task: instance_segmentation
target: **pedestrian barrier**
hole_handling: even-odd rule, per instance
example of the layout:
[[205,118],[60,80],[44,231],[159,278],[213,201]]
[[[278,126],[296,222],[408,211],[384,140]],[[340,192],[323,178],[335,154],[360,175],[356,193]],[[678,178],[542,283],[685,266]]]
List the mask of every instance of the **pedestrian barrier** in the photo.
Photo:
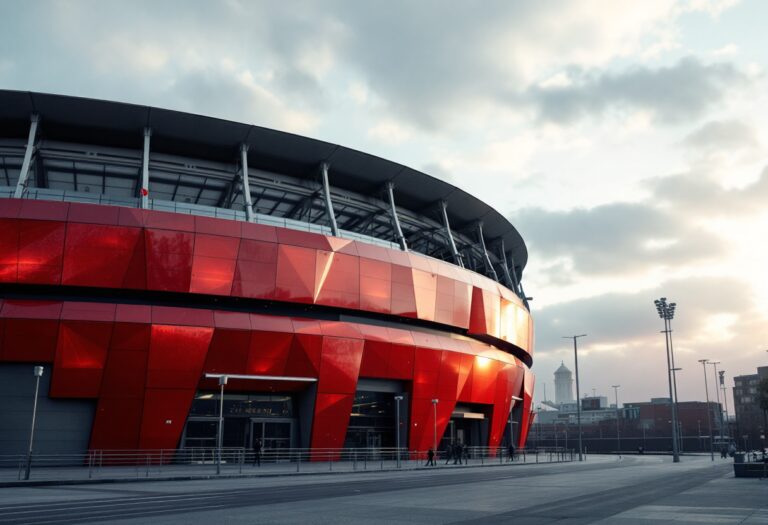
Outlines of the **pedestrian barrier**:
[[[34,481],[53,480],[119,479],[215,476],[220,475],[229,476],[271,474],[275,475],[305,473],[370,471],[377,470],[412,470],[425,468],[428,451],[388,448],[361,448],[323,449],[296,448],[264,449],[258,454],[253,449],[227,447],[219,449],[214,447],[146,450],[92,450],[82,454],[0,455],[0,482],[21,480],[25,478],[27,463],[29,463],[29,479]],[[453,468],[459,466],[495,466],[509,464],[568,462],[574,460],[574,451],[558,448],[519,449],[511,458],[506,448],[492,447],[464,447],[460,458],[439,450],[435,456],[435,468]]]

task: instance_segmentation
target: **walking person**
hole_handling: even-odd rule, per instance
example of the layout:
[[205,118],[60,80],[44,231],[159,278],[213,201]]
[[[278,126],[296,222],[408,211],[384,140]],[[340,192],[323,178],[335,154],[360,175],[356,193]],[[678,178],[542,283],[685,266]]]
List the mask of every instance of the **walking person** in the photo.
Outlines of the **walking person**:
[[261,462],[262,444],[260,439],[256,439],[253,445],[254,457],[253,466],[261,466]]
[[463,445],[459,442],[454,445],[453,449],[454,465],[459,464],[461,464],[461,460],[463,452]]
[[435,457],[435,453],[433,449],[431,448],[427,451],[427,456],[428,460],[425,466],[436,466],[436,463],[434,457]]
[[446,454],[446,460],[445,464],[448,465],[453,456],[454,452],[453,453],[454,447],[453,445],[449,443],[446,447],[445,456]]
[[508,462],[514,462],[515,450],[514,444],[510,443],[508,449]]

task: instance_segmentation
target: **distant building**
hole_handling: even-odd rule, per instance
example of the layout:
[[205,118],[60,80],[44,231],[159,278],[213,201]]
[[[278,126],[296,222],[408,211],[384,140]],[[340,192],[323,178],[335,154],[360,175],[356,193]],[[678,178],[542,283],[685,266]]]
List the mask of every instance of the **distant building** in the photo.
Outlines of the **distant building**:
[[766,417],[759,405],[759,382],[768,377],[768,366],[758,368],[756,374],[738,376],[734,377],[734,400],[736,420],[736,433],[740,444],[744,445],[745,441],[748,448],[754,449],[766,446],[765,436],[766,432]]
[[572,373],[561,360],[561,366],[554,372],[555,380],[555,404],[574,403],[573,386],[573,378]]

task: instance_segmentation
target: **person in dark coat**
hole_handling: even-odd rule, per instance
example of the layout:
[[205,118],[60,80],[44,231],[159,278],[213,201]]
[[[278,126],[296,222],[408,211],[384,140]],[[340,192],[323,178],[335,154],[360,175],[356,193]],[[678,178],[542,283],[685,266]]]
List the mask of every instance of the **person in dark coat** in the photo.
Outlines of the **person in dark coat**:
[[253,466],[261,466],[261,462],[262,444],[260,440],[256,439],[253,444],[254,458]]
[[509,447],[508,448],[508,461],[510,462],[514,462],[515,448],[514,444],[510,443]]
[[444,464],[448,465],[453,456],[453,451],[454,447],[453,445],[449,443],[446,448],[445,454],[446,456],[446,463]]
[[461,463],[463,452],[463,446],[461,443],[457,443],[453,448],[454,464],[453,462],[454,465],[458,464],[462,464]]
[[425,466],[436,466],[435,460],[434,458],[435,454],[434,449],[430,448],[427,453],[427,456],[428,460]]

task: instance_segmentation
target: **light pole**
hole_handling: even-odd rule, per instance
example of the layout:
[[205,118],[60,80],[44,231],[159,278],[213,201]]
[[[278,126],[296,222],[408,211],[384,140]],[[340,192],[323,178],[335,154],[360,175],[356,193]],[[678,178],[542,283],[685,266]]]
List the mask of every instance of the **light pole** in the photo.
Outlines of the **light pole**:
[[433,450],[436,454],[437,448],[437,405],[440,399],[432,399],[434,419],[433,436]]
[[618,390],[620,387],[620,385],[611,385],[615,392],[616,414],[617,450],[619,457],[621,457],[621,451],[620,453],[621,448],[620,441],[620,431],[618,397]]
[[718,374],[717,365],[721,363],[718,361],[711,361],[707,364],[713,365],[715,381],[714,385],[716,393],[716,398],[718,405],[719,411],[720,429],[719,433],[722,442],[723,431],[724,427],[722,405],[720,399],[718,384]]
[[43,374],[44,368],[43,366],[35,366],[33,370],[34,377],[36,378],[35,391],[33,405],[32,419],[26,465],[25,474],[25,481],[30,479],[33,446],[34,436],[38,398],[40,378]]
[[727,392],[724,381],[724,377],[725,371],[718,371],[719,377],[719,381],[720,387],[723,392],[723,397],[725,413],[726,433],[730,443],[730,424],[727,395]]
[[714,461],[713,436],[711,417],[709,408],[708,385],[706,370],[707,359],[702,359],[697,361],[701,363],[703,367],[704,373],[705,385],[706,407],[708,425],[709,431],[710,443],[710,447],[711,461]]
[[668,378],[672,417],[672,430],[673,462],[680,462],[677,434],[677,410],[673,388],[673,374],[672,370],[674,366],[671,360],[671,354],[670,350],[671,346],[671,320],[673,319],[676,306],[676,302],[667,304],[665,296],[654,301],[658,314],[664,321],[664,329],[668,369]]
[[400,449],[401,445],[400,440],[401,427],[400,414],[400,402],[405,398],[401,395],[395,395],[394,398],[396,402],[396,439],[397,469],[401,468],[401,453]]
[[577,342],[578,338],[584,337],[588,334],[579,334],[581,335],[567,336],[562,336],[564,338],[573,340],[574,350],[575,369],[577,396],[577,411],[578,433],[578,443],[579,449],[578,453],[579,461],[583,461],[582,431],[581,414],[581,405],[579,379],[578,357]]
[[224,395],[224,388],[228,380],[228,376],[219,377],[220,392],[219,415],[217,441],[217,453],[216,472],[218,476],[221,472],[222,450],[223,432],[224,416],[223,418]]

